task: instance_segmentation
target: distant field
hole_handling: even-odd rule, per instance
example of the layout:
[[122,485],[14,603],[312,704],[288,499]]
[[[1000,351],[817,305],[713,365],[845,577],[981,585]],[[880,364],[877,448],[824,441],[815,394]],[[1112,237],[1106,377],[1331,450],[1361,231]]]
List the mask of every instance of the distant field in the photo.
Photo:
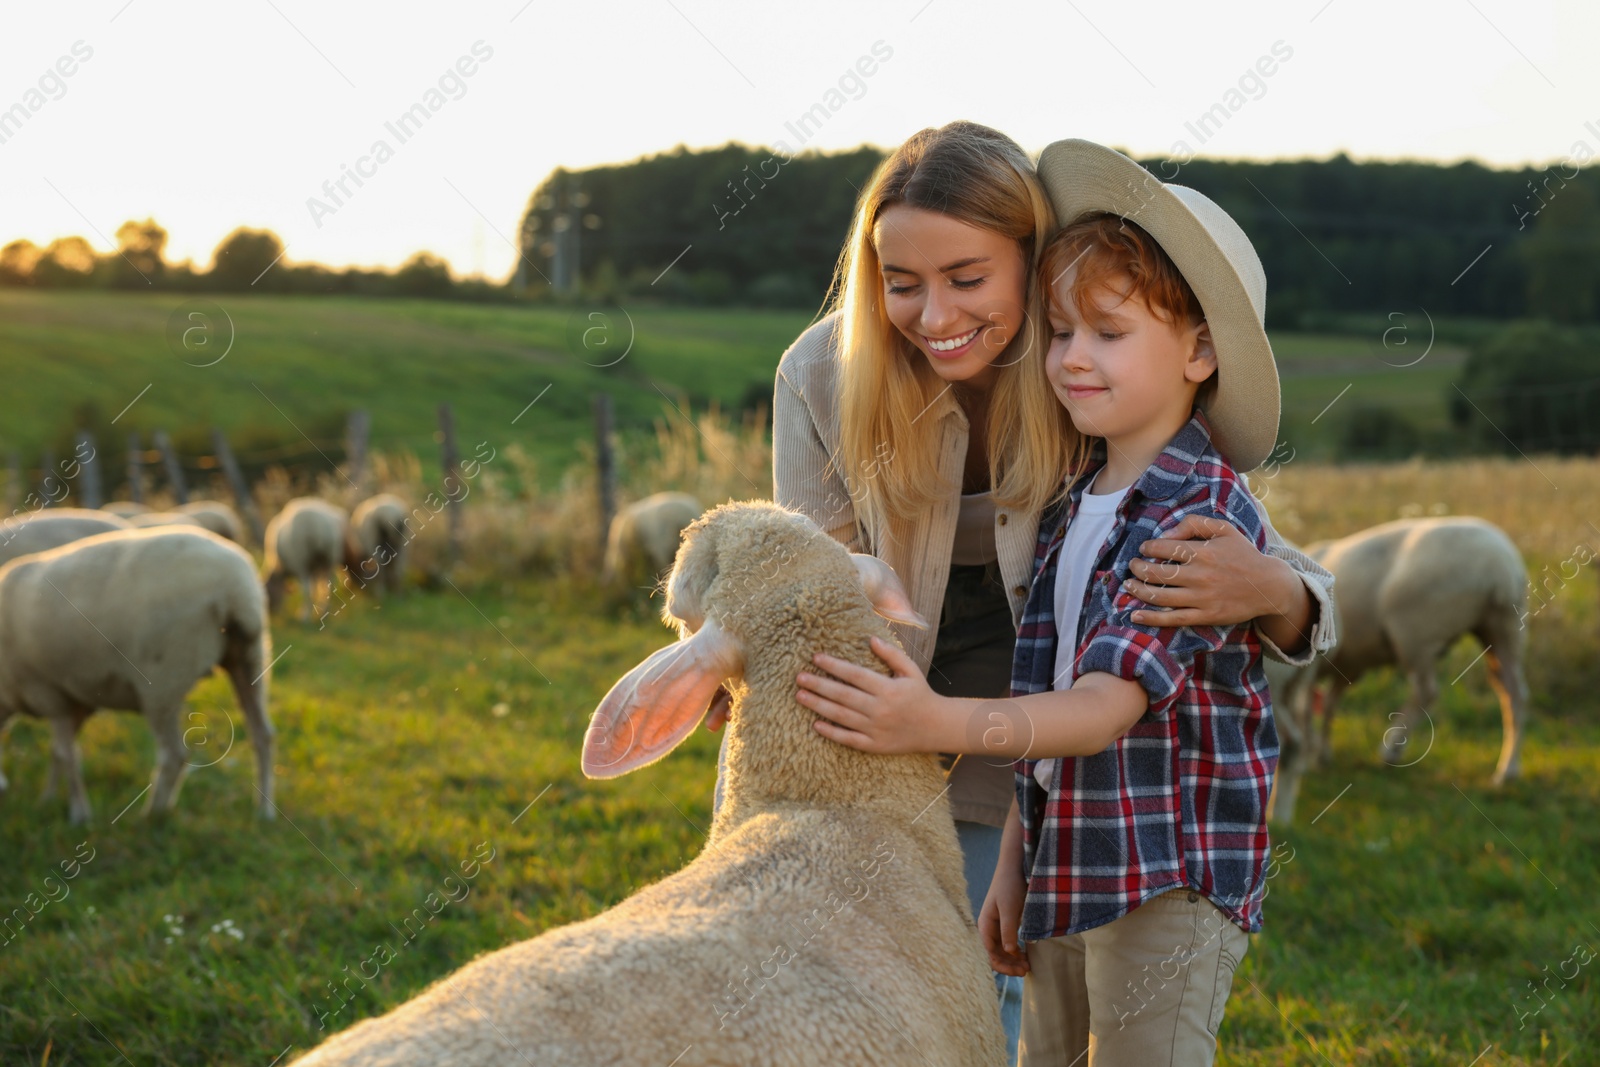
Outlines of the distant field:
[[[656,419],[672,420],[715,402],[727,411],[770,401],[772,378],[780,355],[811,319],[803,312],[714,309],[627,308],[626,314],[592,318],[587,310],[328,297],[37,292],[0,289],[0,371],[10,386],[0,400],[0,450],[17,449],[30,467],[46,444],[66,442],[78,405],[93,401],[105,423],[124,411],[115,429],[201,433],[214,424],[226,429],[246,459],[254,446],[327,468],[317,449],[337,457],[345,412],[360,407],[371,413],[373,448],[412,451],[428,466],[437,461],[436,406],[451,402],[462,442],[518,443],[540,462],[546,488],[592,437],[591,400],[598,391],[610,391],[623,432],[647,431]],[[1280,436],[1304,456],[1329,457],[1351,401],[1369,399],[1400,407],[1428,428],[1443,429],[1446,396],[1462,352],[1440,345],[1414,368],[1389,367],[1421,353],[1422,336],[1409,349],[1385,348],[1378,332],[1371,336],[1282,334],[1273,338],[1283,377],[1284,419]],[[201,368],[215,348],[182,360],[167,344],[169,317],[204,301],[221,306],[234,324],[235,342],[224,360]]]
[[437,461],[436,406],[452,403],[461,442],[518,443],[556,472],[577,455],[578,442],[593,440],[592,397],[601,390],[612,393],[619,428],[644,429],[686,398],[696,411],[715,401],[727,411],[751,396],[769,398],[777,359],[808,322],[805,314],[726,310],[713,312],[661,309],[633,311],[631,348],[627,316],[591,320],[582,312],[439,302],[231,295],[204,298],[220,305],[233,320],[236,339],[230,354],[212,367],[189,366],[167,346],[167,323],[174,309],[198,303],[179,294],[34,293],[0,289],[0,373],[10,385],[0,403],[0,448],[20,448],[30,464],[47,441],[66,439],[76,405],[92,399],[108,420],[132,402],[117,428],[146,430],[220,426],[229,432],[279,440],[307,451],[302,432],[324,450],[339,447],[345,411],[363,407],[371,413],[374,448],[412,450],[429,465]]

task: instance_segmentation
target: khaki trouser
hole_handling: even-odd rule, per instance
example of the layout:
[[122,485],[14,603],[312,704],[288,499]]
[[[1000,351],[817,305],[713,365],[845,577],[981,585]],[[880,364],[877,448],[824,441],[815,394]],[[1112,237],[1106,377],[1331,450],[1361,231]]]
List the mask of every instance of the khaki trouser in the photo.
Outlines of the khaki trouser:
[[1026,943],[1030,972],[1025,979],[1019,1063],[1022,1067],[1137,1067],[1209,1065],[1214,1062],[1217,1035],[1237,965],[1248,947],[1248,936],[1201,893],[1179,888],[1151,898],[1122,917],[1100,927],[1062,937]]

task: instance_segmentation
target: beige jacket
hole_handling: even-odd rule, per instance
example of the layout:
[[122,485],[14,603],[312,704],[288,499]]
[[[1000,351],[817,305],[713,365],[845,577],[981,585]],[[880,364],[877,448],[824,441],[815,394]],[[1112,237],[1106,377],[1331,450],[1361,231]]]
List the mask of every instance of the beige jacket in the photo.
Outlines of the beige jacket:
[[[783,355],[776,375],[773,416],[773,483],[776,502],[807,515],[852,551],[870,552],[888,562],[904,584],[914,608],[931,623],[928,631],[891,623],[908,655],[926,672],[932,659],[951,562],[968,432],[966,417],[956,406],[941,419],[940,472],[957,489],[914,521],[893,524],[889,530],[861,531],[844,479],[831,462],[839,448],[837,314],[832,314],[808,328]],[[1012,769],[962,758],[950,771],[952,813],[956,818],[1002,826],[1013,791]],[[1016,626],[1020,621],[1032,575],[1039,517],[995,506],[997,557]],[[1291,658],[1263,635],[1263,650],[1275,659],[1299,665],[1309,663],[1316,653],[1330,649],[1337,638],[1331,602],[1333,576],[1310,558],[1283,542],[1258,504],[1270,540],[1268,551],[1290,563],[1300,573],[1319,608],[1308,650]]]

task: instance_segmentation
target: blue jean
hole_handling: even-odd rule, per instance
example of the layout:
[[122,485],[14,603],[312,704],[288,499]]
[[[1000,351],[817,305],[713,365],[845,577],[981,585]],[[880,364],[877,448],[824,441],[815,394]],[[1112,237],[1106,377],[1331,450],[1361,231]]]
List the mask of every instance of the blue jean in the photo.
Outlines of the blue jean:
[[[956,820],[955,824],[964,860],[964,869],[973,915],[978,916],[990,885],[998,860],[1002,834],[1001,828],[975,822]],[[1000,1005],[1001,1019],[1005,1035],[1009,1063],[1015,1067],[1021,1023],[1023,978],[992,972]]]

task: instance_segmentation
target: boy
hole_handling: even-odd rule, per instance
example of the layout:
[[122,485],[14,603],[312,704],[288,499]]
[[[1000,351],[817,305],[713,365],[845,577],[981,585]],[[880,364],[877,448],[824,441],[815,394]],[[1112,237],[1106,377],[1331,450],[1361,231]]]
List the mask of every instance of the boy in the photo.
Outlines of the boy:
[[1211,1064],[1234,969],[1260,926],[1268,857],[1266,807],[1279,750],[1257,636],[1251,626],[1159,628],[1131,623],[1130,611],[1143,605],[1122,587],[1142,543],[1171,531],[1188,515],[1216,516],[1263,548],[1265,528],[1240,475],[1267,458],[1277,431],[1277,374],[1263,327],[1265,277],[1246,236],[1220,208],[1193,190],[1163,185],[1121,154],[1080,140],[1046,148],[1038,172],[1067,226],[1041,254],[1040,284],[1048,289],[1053,338],[1045,367],[1046,383],[1090,441],[1062,502],[1041,518],[1037,568],[1021,624],[1009,701],[937,698],[902,652],[880,641],[873,648],[895,671],[890,679],[824,656],[815,662],[840,681],[801,675],[801,702],[826,717],[816,727],[825,736],[874,751],[948,751],[1017,756],[1017,795],[980,925],[995,970],[1025,975],[1021,1064],[1204,1064]]

